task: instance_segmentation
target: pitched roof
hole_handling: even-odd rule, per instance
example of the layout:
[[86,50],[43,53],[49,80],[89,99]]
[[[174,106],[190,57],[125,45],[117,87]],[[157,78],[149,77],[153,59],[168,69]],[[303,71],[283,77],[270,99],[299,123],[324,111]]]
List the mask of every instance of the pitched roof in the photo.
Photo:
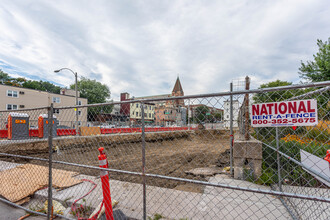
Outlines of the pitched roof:
[[172,94],[174,92],[178,92],[179,91],[183,93],[183,91],[180,81],[180,80],[178,76],[174,87],[172,91]]

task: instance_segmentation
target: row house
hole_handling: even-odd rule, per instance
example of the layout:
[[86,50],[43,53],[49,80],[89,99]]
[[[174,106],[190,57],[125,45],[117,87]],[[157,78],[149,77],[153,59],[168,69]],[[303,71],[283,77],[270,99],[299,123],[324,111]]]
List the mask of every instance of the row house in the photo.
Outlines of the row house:
[[[145,119],[147,123],[152,123],[153,125],[164,126],[172,126],[170,125],[184,126],[186,125],[187,117],[187,111],[185,107],[183,99],[178,99],[176,100],[168,100],[144,103],[145,107]],[[159,99],[177,96],[185,96],[180,82],[179,76],[176,81],[173,89],[171,94],[167,94],[151,96],[138,97],[134,97],[130,98],[128,93],[121,93],[120,97],[120,101],[141,100]],[[140,103],[120,103],[120,114],[127,115],[129,116],[132,123],[130,124],[139,124],[142,118],[141,115],[141,110]]]
[[142,107],[144,111],[144,117],[145,123],[152,123],[154,122],[155,114],[155,104],[153,103],[143,103],[143,105],[140,103],[130,103],[130,117],[131,125],[137,124],[141,124],[142,116]]
[[161,106],[157,107],[155,114],[156,117],[155,120],[157,126],[170,126],[175,124],[176,122],[176,109],[175,107],[167,106],[163,105],[165,106]]

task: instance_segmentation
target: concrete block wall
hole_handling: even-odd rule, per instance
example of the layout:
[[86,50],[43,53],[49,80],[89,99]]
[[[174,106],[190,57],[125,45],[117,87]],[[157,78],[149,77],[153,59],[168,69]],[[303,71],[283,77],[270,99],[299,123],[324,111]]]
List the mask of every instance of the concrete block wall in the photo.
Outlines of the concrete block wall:
[[236,140],[238,141],[235,141],[233,146],[234,168],[234,178],[237,179],[246,179],[247,172],[248,174],[252,174],[254,179],[256,179],[260,177],[262,173],[262,142],[255,140],[250,140],[246,141],[240,140]]

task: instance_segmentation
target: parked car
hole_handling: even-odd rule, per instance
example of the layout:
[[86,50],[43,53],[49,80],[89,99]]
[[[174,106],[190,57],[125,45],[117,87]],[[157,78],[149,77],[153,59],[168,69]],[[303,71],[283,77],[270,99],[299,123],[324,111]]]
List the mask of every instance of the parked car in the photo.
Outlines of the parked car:
[[59,125],[58,124],[57,129],[71,129],[71,127],[63,125]]
[[103,128],[113,128],[117,127],[114,125],[104,124],[99,127]]

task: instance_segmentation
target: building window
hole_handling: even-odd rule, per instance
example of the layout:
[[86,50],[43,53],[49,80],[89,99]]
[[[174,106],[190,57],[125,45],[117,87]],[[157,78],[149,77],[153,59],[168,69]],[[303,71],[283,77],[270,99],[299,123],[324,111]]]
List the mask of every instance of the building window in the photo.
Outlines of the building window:
[[78,113],[79,117],[80,116],[82,112],[79,110]]
[[16,91],[11,90],[7,90],[7,96],[12,97],[18,97],[18,92]]
[[149,106],[149,110],[151,110],[151,106]]
[[53,113],[55,114],[59,114],[60,112],[60,110],[58,109],[53,109]]
[[136,105],[136,108],[140,107],[139,106],[138,102]]
[[136,116],[138,116],[138,112],[136,112]]
[[53,97],[52,100],[53,103],[60,103],[60,98],[58,97]]
[[82,103],[79,99],[78,104],[78,105],[82,105]]
[[151,113],[149,113],[149,118],[151,118]]
[[7,104],[7,110],[17,110],[18,108],[18,106],[16,105],[11,104]]

